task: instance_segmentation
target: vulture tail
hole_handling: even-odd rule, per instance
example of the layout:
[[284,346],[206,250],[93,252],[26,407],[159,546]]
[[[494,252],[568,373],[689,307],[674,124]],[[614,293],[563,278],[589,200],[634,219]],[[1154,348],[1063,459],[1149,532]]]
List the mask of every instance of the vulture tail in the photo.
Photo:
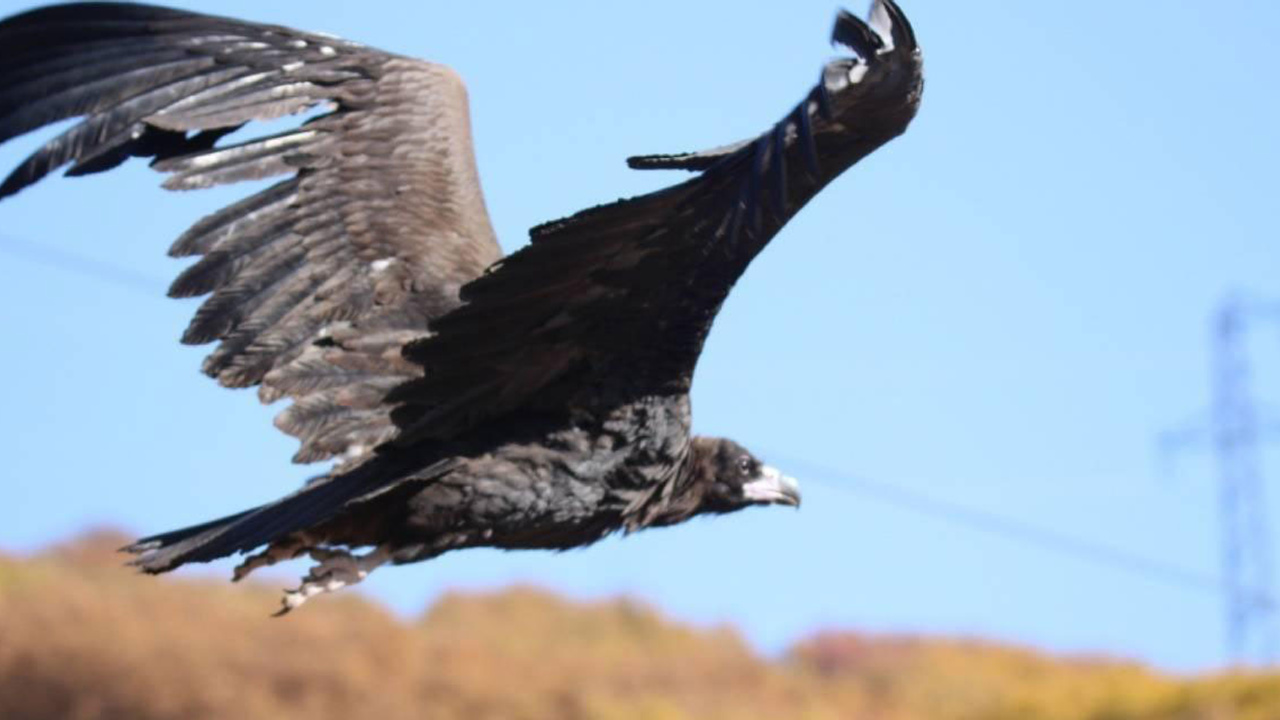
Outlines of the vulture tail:
[[119,550],[135,554],[143,554],[151,551],[174,546],[190,538],[201,535],[213,530],[226,527],[262,508],[259,507],[237,513],[215,520],[180,529],[158,534],[143,538]]
[[366,463],[348,472],[313,482],[300,490],[277,501],[212,521],[140,539],[121,550],[138,555],[129,563],[150,574],[164,573],[190,562],[207,562],[239,552],[246,552],[295,532],[306,530],[339,514],[353,501],[375,494],[398,481],[398,475],[389,475],[384,464],[375,461]]

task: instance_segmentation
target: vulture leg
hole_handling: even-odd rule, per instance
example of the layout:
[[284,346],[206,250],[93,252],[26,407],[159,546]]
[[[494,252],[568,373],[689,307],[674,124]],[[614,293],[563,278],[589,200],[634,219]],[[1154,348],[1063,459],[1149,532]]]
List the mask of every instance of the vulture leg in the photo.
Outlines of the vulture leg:
[[267,548],[258,553],[249,556],[233,569],[232,582],[238,582],[260,567],[272,566],[278,562],[290,560],[298,557],[305,553],[309,547],[308,541],[305,537],[294,535],[285,540],[271,543]]
[[344,550],[317,548],[309,549],[310,557],[318,562],[302,580],[301,584],[296,590],[286,590],[282,599],[282,608],[274,615],[281,616],[300,606],[312,597],[323,593],[332,592],[358,583],[367,577],[373,570],[387,562],[391,556],[391,547],[379,546],[365,555],[354,555]]

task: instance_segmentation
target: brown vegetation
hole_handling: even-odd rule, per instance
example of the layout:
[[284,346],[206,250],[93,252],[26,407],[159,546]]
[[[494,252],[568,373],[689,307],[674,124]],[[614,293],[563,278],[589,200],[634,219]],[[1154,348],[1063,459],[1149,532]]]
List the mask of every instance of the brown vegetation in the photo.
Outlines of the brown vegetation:
[[210,581],[143,580],[121,570],[112,549],[122,538],[99,534],[24,561],[0,555],[0,716],[3,720],[232,718],[250,720],[376,718],[380,720],[640,718],[651,720],[741,718],[933,718],[1246,719],[1280,719],[1280,676],[1233,675],[1189,681],[1167,678],[1137,665],[1110,661],[1053,659],[1033,652],[973,642],[868,637],[847,633],[824,634],[801,643],[780,661],[762,660],[731,629],[695,629],[677,624],[636,602],[572,603],[526,587],[489,595],[448,595],[416,622],[405,622],[354,594],[328,599],[280,621],[264,613],[277,601],[275,588]]

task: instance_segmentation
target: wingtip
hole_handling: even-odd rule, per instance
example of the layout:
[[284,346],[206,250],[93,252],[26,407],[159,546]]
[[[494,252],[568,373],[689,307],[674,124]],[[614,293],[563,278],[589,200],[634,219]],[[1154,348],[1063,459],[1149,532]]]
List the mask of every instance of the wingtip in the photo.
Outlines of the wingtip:
[[874,0],[869,13],[868,21],[875,32],[881,37],[885,39],[890,49],[914,50],[918,47],[912,27],[906,16],[894,0]]
[[830,39],[832,45],[846,48],[852,51],[865,60],[870,60],[884,46],[884,39],[879,35],[863,20],[842,7],[837,12]]
[[24,177],[21,166],[10,173],[0,184],[0,201],[17,194],[19,192],[34,182]]
[[892,52],[898,49],[913,50],[917,47],[912,27],[899,7],[893,0],[873,0],[865,21],[842,7],[838,10],[831,37],[833,45],[843,46],[855,52],[865,60],[869,60],[877,54]]

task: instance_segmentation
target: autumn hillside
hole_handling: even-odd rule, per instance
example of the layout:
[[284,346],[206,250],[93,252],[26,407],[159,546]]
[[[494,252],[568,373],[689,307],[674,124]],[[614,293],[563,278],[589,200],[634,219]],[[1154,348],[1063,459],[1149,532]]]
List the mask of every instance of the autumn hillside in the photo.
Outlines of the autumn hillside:
[[145,580],[121,569],[111,549],[122,539],[100,533],[25,560],[0,556],[0,716],[3,720],[213,718],[256,720],[375,718],[379,720],[641,718],[653,720],[739,718],[1079,718],[1280,719],[1280,676],[1228,676],[1190,680],[1173,680],[1132,664],[1055,659],[1024,650],[948,640],[874,638],[832,632],[802,642],[782,659],[766,660],[747,647],[732,630],[690,629],[634,602],[575,603],[526,587],[489,595],[449,595],[417,621],[406,622],[354,594],[317,603],[281,621],[265,617],[276,601],[275,588],[210,581]]

